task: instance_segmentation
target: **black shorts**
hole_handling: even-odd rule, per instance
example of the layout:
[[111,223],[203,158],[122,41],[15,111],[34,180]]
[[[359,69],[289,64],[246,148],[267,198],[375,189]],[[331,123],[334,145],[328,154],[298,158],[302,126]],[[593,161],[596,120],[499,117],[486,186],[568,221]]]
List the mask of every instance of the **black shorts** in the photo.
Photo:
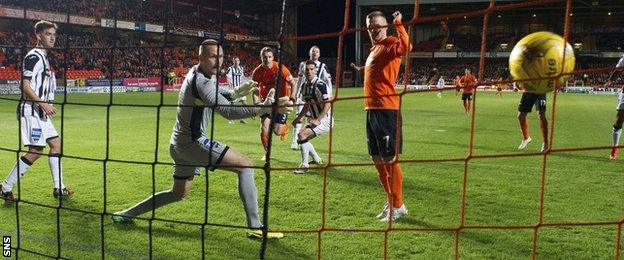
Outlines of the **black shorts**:
[[464,101],[468,100],[472,100],[473,99],[472,94],[473,93],[463,93],[462,96],[461,100],[462,99]]
[[528,113],[532,112],[532,107],[535,106],[536,110],[541,111],[545,111],[546,109],[547,103],[546,94],[542,94],[528,93],[524,92],[522,95],[520,102],[518,106],[518,111],[524,113]]
[[378,155],[384,157],[392,157],[402,152],[402,139],[401,116],[397,110],[374,110],[367,110],[367,119],[366,124],[368,149],[369,155],[373,156]]
[[[272,121],[275,123],[282,124],[286,124],[287,120],[287,114],[283,114],[277,113],[273,119]],[[270,114],[265,114],[261,116],[261,118],[268,117],[270,117]]]

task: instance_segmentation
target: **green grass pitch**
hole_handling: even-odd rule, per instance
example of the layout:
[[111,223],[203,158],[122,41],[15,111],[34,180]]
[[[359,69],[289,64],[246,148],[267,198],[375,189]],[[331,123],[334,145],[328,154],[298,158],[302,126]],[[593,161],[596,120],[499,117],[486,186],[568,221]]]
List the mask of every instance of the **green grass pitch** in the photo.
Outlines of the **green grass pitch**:
[[[473,157],[467,163],[468,174],[464,176],[465,160],[403,163],[405,201],[410,213],[392,226],[398,229],[419,229],[410,231],[393,230],[387,233],[388,256],[392,259],[448,259],[454,257],[454,229],[460,225],[464,182],[466,187],[464,228],[459,233],[459,257],[471,259],[526,259],[531,257],[533,228],[470,228],[477,226],[501,227],[506,226],[531,227],[543,218],[543,223],[619,223],[620,229],[624,220],[624,160],[608,161],[609,149],[551,153],[546,159],[543,217],[539,214],[543,156],[537,154],[542,139],[535,112],[528,117],[533,141],[524,152],[515,151],[521,137],[516,115],[520,93],[504,93],[503,97],[495,97],[492,92],[478,92],[476,105]],[[157,107],[111,106],[107,146],[107,107],[66,104],[54,120],[57,130],[62,132],[64,155],[91,158],[97,160],[63,159],[65,181],[77,194],[62,203],[67,208],[99,213],[112,213],[132,205],[152,193],[152,173],[154,169],[156,191],[170,188],[171,165],[151,165],[156,156],[159,162],[170,163],[168,143],[175,116],[175,107],[161,107],[157,126]],[[245,238],[242,227],[245,223],[243,209],[238,197],[235,174],[218,170],[196,177],[188,199],[154,211],[157,218],[203,224],[207,207],[208,223],[202,245],[200,225],[152,221],[151,228],[148,220],[138,220],[130,227],[116,226],[106,217],[60,209],[60,253],[62,257],[76,259],[102,258],[101,222],[104,230],[104,257],[112,259],[145,259],[151,255],[157,259],[200,259],[203,245],[208,259],[257,259],[261,242]],[[381,209],[385,197],[373,166],[336,166],[328,169],[324,190],[324,170],[314,170],[304,175],[293,175],[290,170],[272,170],[269,219],[271,229],[290,231],[284,239],[268,242],[267,259],[315,259],[319,251],[322,259],[366,259],[383,257],[386,225],[373,218]],[[404,147],[403,160],[463,159],[469,154],[471,116],[464,115],[460,99],[449,90],[440,100],[432,93],[417,93],[404,96],[402,103]],[[610,146],[616,96],[576,94],[558,94],[553,148]],[[57,201],[52,196],[52,184],[46,157],[42,157],[21,181],[21,199],[51,207],[19,203],[20,248],[57,256]],[[618,224],[572,226],[541,226],[537,233],[537,254],[542,259],[615,259]],[[336,100],[331,164],[370,164],[366,146],[363,101]],[[245,154],[260,168],[263,152],[259,138],[259,120],[248,120],[248,124],[229,124],[221,116],[216,119],[214,138]],[[0,100],[0,148],[18,149],[18,133],[14,101]],[[273,138],[272,168],[293,168],[299,165],[299,152],[290,149],[290,142]],[[0,234],[13,236],[13,246],[17,246],[16,205],[0,206]],[[159,105],[160,93],[125,93],[112,95],[114,104]],[[104,94],[69,94],[67,102],[107,104],[110,96]],[[16,159],[16,152],[0,151],[0,178],[4,179]],[[328,163],[329,139],[328,135],[312,140],[315,147]],[[263,172],[255,170],[261,203],[265,194]],[[338,97],[361,96],[362,89],[341,89]],[[479,155],[536,153],[530,156],[484,158]],[[177,93],[165,93],[164,104],[176,104]],[[28,259],[41,257],[21,250],[18,256]],[[138,162],[102,162],[107,157],[113,160]],[[335,229],[359,230],[363,232],[343,232]],[[548,112],[552,111],[552,97],[550,93]]]

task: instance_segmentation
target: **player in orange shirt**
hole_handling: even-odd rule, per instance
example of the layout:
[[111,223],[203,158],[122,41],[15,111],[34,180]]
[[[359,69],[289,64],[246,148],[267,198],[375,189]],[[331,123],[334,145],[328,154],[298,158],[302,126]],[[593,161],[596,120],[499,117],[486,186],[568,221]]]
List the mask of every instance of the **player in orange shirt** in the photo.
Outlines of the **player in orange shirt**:
[[[291,100],[294,100],[294,94],[290,94],[297,92],[296,85],[290,72],[283,64],[280,70],[281,74],[281,78],[278,86],[277,82],[278,62],[274,61],[273,50],[269,47],[264,47],[260,53],[262,63],[255,68],[252,74],[252,80],[258,83],[259,91],[254,92],[253,97],[254,105],[266,98],[268,91],[272,88],[276,89],[275,97],[277,98],[285,96],[289,96]],[[287,115],[283,114],[277,114],[273,120],[275,121],[274,133],[279,136],[281,140],[285,139],[288,133],[288,126],[286,123]],[[270,123],[271,123],[270,114],[261,115],[261,140],[266,153],[268,144]]]
[[401,116],[399,112],[399,99],[396,93],[395,86],[399,71],[402,56],[411,50],[410,39],[402,23],[402,14],[397,11],[393,13],[394,18],[393,23],[399,37],[387,36],[387,19],[381,11],[374,11],[366,16],[366,23],[372,44],[364,69],[365,110],[367,111],[367,135],[368,149],[377,170],[380,181],[388,197],[383,210],[377,217],[386,222],[396,220],[409,212],[403,203],[402,188],[402,172],[395,156],[402,151]]
[[456,90],[455,95],[456,96],[458,95],[461,90],[461,78],[460,76],[456,76],[454,80],[453,79],[453,83],[454,85]]
[[469,114],[471,110],[472,106],[473,95],[476,88],[477,78],[471,73],[470,69],[465,69],[465,74],[460,80],[460,84],[463,89],[462,99],[464,108],[466,114]]

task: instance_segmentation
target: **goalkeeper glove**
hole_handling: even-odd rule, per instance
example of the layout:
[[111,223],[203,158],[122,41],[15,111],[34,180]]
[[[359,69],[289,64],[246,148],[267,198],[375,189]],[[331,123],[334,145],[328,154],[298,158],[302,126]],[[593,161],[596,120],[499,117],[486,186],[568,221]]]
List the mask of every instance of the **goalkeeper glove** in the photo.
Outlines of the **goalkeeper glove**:
[[244,83],[234,89],[234,98],[244,97],[253,92],[257,90],[258,90],[258,84],[252,80],[249,81]]

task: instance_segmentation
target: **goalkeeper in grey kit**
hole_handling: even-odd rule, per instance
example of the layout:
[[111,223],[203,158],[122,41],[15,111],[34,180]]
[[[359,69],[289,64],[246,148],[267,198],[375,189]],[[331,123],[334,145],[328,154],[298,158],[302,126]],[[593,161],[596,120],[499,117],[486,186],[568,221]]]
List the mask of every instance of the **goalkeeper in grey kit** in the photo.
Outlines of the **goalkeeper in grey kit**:
[[[191,68],[186,76],[180,91],[177,112],[177,118],[170,141],[170,154],[174,162],[173,185],[170,190],[158,192],[135,205],[125,210],[113,214],[112,219],[114,223],[130,223],[132,218],[144,213],[168,204],[179,201],[188,195],[195,172],[196,167],[205,167],[212,171],[219,168],[236,173],[238,177],[238,190],[246,215],[248,229],[246,234],[250,237],[262,237],[262,224],[258,212],[257,191],[254,181],[254,172],[251,160],[228,146],[210,138],[210,127],[205,124],[211,123],[212,110],[228,119],[240,119],[270,113],[272,108],[274,92],[269,94],[263,103],[261,108],[229,106],[230,102],[217,89],[216,77],[218,68],[223,63],[223,50],[217,40],[204,40],[199,48],[199,64]],[[287,97],[278,99],[278,113],[288,113],[292,108],[287,106],[292,104]],[[237,89],[235,95],[244,96],[253,90],[253,84],[244,84],[242,89]],[[283,233],[267,232],[267,238],[278,238],[283,237]]]

